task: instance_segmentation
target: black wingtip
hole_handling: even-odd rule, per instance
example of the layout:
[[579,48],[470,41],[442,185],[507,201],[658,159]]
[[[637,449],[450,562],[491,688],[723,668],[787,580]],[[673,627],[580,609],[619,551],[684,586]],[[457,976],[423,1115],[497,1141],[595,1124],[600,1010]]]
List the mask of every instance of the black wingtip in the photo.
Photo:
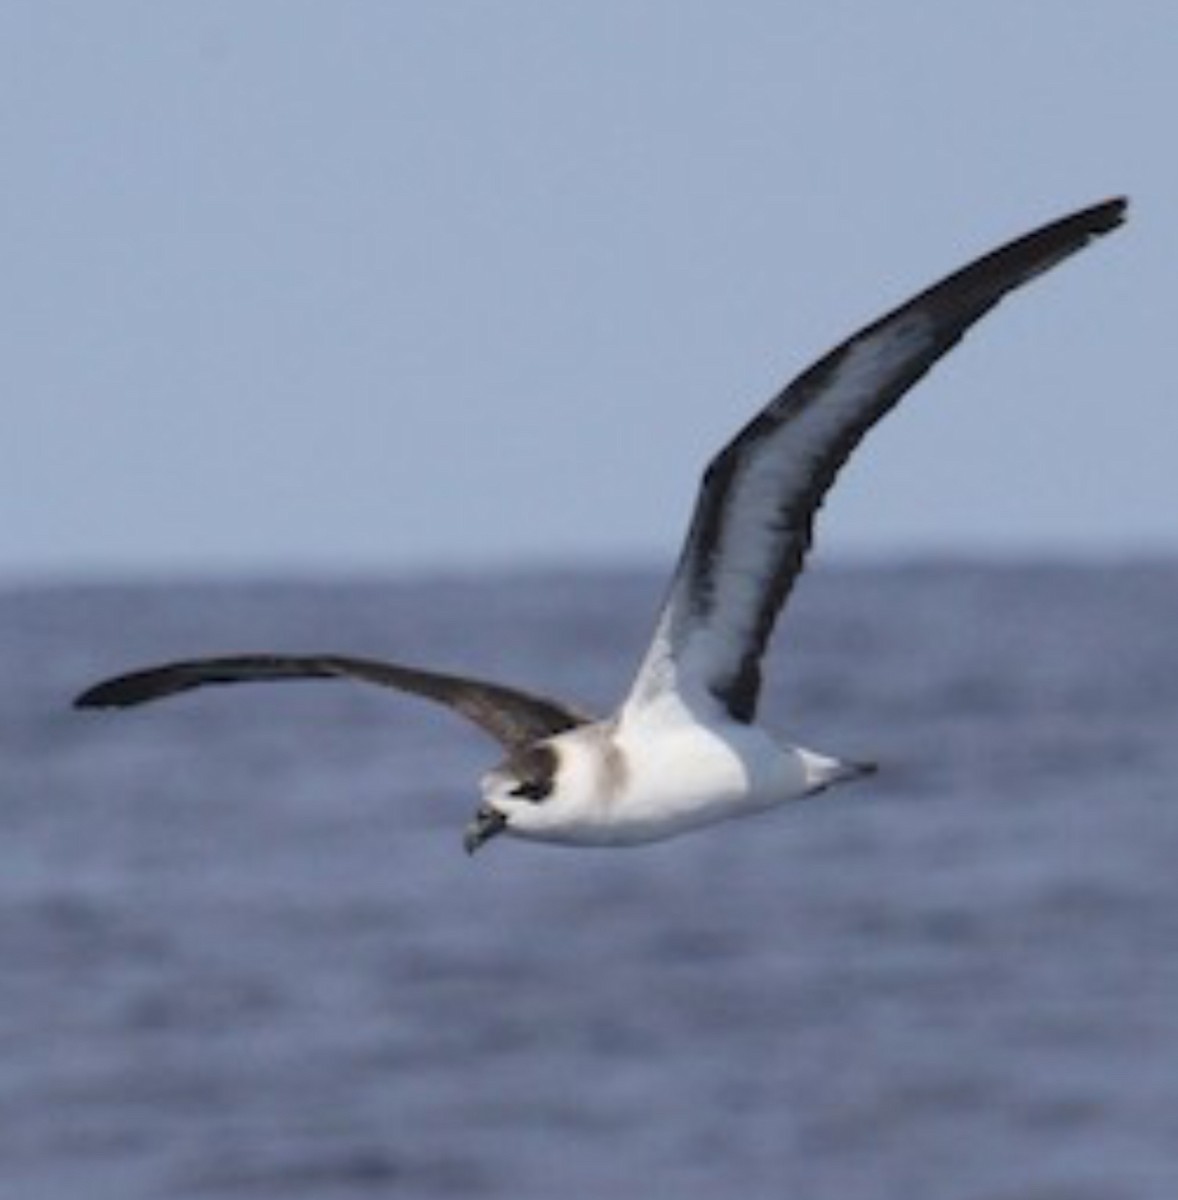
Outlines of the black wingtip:
[[1084,208],[1064,217],[1035,233],[1028,235],[1028,240],[1033,238],[1041,243],[1055,239],[1064,257],[1085,245],[1091,240],[1103,236],[1121,226],[1126,220],[1129,202],[1127,196],[1117,196]]
[[1083,220],[1088,229],[1094,234],[1100,234],[1108,232],[1122,224],[1127,216],[1129,198],[1122,194],[1097,204],[1076,214],[1077,219]]
[[75,697],[72,704],[73,709],[84,710],[120,708],[125,707],[136,702],[123,696],[119,687],[108,682],[93,686]]
[[102,709],[120,709],[138,705],[188,689],[192,684],[173,672],[165,669],[149,669],[100,681],[77,696],[73,702],[73,708],[81,710]]

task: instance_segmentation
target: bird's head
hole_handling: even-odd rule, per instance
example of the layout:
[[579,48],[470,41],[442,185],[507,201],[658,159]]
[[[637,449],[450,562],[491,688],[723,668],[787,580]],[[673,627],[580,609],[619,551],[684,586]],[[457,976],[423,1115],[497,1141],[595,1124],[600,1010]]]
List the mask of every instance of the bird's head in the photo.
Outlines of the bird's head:
[[471,855],[491,838],[505,832],[517,837],[541,840],[559,840],[558,830],[569,818],[580,790],[567,769],[570,748],[563,744],[566,739],[560,736],[514,750],[504,762],[486,774],[481,783],[483,800],[465,834],[464,846]]

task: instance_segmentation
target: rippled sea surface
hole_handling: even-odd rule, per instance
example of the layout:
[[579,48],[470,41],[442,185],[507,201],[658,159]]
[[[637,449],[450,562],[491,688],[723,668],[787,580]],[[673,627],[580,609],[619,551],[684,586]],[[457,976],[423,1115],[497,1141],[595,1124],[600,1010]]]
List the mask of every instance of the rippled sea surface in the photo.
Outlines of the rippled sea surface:
[[822,570],[809,576],[775,645],[764,719],[810,747],[881,761],[879,777],[804,805],[646,848],[603,853],[499,841],[468,861],[459,840],[495,748],[444,711],[376,689],[323,682],[210,690],[128,713],[71,713],[68,698],[96,677],[160,659],[244,649],[337,649],[489,675],[603,708],[617,699],[643,646],[661,584],[653,575],[559,574],[394,584],[7,589],[0,601],[0,1196],[7,1200],[406,1196],[592,1200],[605,1196],[838,1200],[1169,1200],[1178,1195],[1178,566],[921,566]]

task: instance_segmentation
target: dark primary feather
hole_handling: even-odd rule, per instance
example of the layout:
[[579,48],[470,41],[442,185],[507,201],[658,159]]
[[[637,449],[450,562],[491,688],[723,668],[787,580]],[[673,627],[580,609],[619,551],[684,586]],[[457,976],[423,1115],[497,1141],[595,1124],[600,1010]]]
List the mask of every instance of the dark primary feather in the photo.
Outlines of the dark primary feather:
[[164,698],[204,686],[252,681],[346,678],[401,690],[452,708],[484,730],[510,751],[585,723],[591,718],[568,706],[503,685],[372,660],[332,655],[266,655],[231,656],[173,662],[105,680],[85,691],[75,701],[75,708],[128,707]]
[[[955,272],[847,339],[795,379],[712,460],[707,469],[665,612],[674,654],[690,636],[690,626],[725,621],[726,613],[718,611],[727,583],[729,596],[740,596],[727,550],[733,537],[748,537],[748,522],[757,522],[764,545],[760,589],[754,610],[726,615],[740,623],[743,644],[718,665],[707,687],[736,720],[753,720],[760,688],[760,662],[778,615],[802,567],[811,540],[815,513],[843,464],[863,436],[972,326],[1007,294],[1122,223],[1127,201],[1118,198],[1087,208],[1016,239]],[[783,439],[794,436],[784,428],[818,409],[852,351],[903,330],[906,320],[930,324],[929,337],[913,339],[913,353],[899,359],[873,383],[839,427],[828,431],[801,473],[783,468],[776,495],[754,512],[734,512],[733,498],[743,472],[758,453],[773,454],[789,448]],[[734,569],[747,571],[747,562]]]

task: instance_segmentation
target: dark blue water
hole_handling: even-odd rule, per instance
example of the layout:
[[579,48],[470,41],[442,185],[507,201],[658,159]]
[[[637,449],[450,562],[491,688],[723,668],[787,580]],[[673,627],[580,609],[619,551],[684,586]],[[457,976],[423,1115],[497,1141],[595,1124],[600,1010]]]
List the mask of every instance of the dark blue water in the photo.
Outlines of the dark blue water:
[[378,654],[500,677],[604,708],[618,696],[644,642],[660,587],[657,578],[591,575],[389,585],[10,590],[0,595],[0,1195],[6,1200],[403,1196],[544,1198],[789,1196],[820,1200],[1110,1200],[1178,1197],[1178,567],[941,567],[820,571],[809,578],[776,645],[766,718],[814,748],[882,761],[880,777],[810,804],[651,847],[610,853],[497,842],[471,862],[459,846],[478,774],[496,751],[446,712],[373,689],[328,683],[222,689],[123,714],[70,713],[67,698],[98,676],[164,657],[261,648]]

